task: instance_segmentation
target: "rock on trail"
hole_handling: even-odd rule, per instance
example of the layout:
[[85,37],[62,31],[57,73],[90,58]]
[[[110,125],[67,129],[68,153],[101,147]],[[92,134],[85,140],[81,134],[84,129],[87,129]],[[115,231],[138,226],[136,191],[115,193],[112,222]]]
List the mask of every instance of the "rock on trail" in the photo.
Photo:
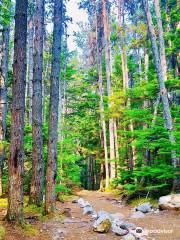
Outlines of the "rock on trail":
[[[77,200],[69,201],[64,204],[60,203],[57,203],[58,207],[58,215],[57,220],[48,220],[42,230],[42,234],[46,232],[53,236],[48,240],[115,240],[153,240],[151,239],[160,240],[180,240],[179,218],[178,211],[173,212],[169,211],[162,211],[155,213],[155,211],[151,211],[150,213],[144,213],[140,211],[133,211],[133,208],[127,205],[123,205],[122,203],[117,204],[113,204],[112,201],[115,202],[114,197],[112,193],[93,192],[87,191],[82,191],[78,193],[80,198]],[[161,229],[172,230],[172,233],[164,233],[160,234],[154,233],[148,233],[148,230],[154,230]],[[63,213],[63,219],[59,215]]]
[[160,197],[159,201],[159,205],[158,203],[160,209],[165,210],[180,210],[180,194],[171,194],[173,195],[169,195]]
[[[97,213],[97,218],[94,222],[93,227],[93,231],[99,233],[107,233],[110,231],[114,233],[115,235],[120,236],[126,236],[126,239],[136,239],[141,239],[139,235],[144,236],[143,231],[143,230],[139,228],[140,231],[135,231],[138,229],[136,225],[132,223],[125,221],[124,216],[124,215],[120,213],[116,213],[112,214],[107,212],[103,210],[102,210]],[[80,198],[77,202],[83,210],[83,215],[95,215],[96,212],[90,204],[82,198]],[[141,211],[147,212],[151,210],[151,206],[148,202],[148,204],[140,205],[138,207]],[[137,213],[143,214],[145,214],[139,211],[138,211]]]
[[136,208],[136,209],[134,210],[139,211],[143,213],[148,213],[152,211],[152,206],[148,201],[147,203],[139,204]]

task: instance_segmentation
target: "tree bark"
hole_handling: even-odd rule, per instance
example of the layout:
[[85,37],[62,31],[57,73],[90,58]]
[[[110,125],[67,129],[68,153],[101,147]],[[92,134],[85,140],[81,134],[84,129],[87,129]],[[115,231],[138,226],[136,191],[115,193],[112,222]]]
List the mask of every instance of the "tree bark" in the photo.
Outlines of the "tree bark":
[[43,84],[42,88],[43,94],[43,122],[44,124],[47,120],[48,122],[48,111],[47,100],[46,85],[45,86],[46,81],[50,81],[50,77],[51,61],[50,57],[51,53],[50,54],[51,50],[51,46],[47,46],[49,45],[47,44],[46,43],[44,49],[45,47],[47,54],[47,59],[46,66],[44,66],[45,70],[43,76]]
[[115,170],[116,168],[116,174],[115,172],[117,178],[117,169],[119,158],[119,146],[118,141],[117,126],[117,122],[114,118],[114,130],[115,144],[115,148],[116,158],[115,156],[116,160],[116,163],[115,161],[116,166]]
[[45,210],[46,214],[53,212],[55,209],[55,190],[57,170],[56,171],[57,165],[57,150],[58,128],[58,117],[59,103],[60,71],[60,62],[61,46],[62,24],[62,16],[63,0],[54,0],[54,23],[53,36],[52,59],[51,82],[50,96],[49,119],[48,145],[48,159],[46,175],[46,185],[45,206]]
[[138,69],[137,67],[139,80],[141,83],[142,79],[142,64],[141,53],[140,49],[141,51],[141,49],[137,47],[135,50],[136,54]]
[[127,89],[129,86],[128,68],[127,63],[127,54],[124,39],[124,0],[118,0],[118,20],[120,29],[119,30],[120,45],[121,49],[121,58],[122,64],[123,82],[123,89]]
[[165,44],[164,40],[163,27],[162,23],[160,7],[159,2],[159,0],[154,0],[155,11],[156,13],[157,20],[158,32],[160,48],[160,58],[162,66],[162,69],[164,77],[164,81],[168,80],[167,79],[167,66],[165,50]]
[[[106,66],[106,71],[107,89],[109,101],[108,103],[109,105],[109,109],[111,106],[111,102],[110,98],[112,95],[111,76],[111,69],[112,71],[111,62],[111,58],[110,39],[110,33],[108,16],[107,11],[106,0],[104,0],[102,1],[103,5],[103,16],[104,32],[105,48]],[[110,118],[109,121],[109,125],[110,143],[110,169],[111,169],[110,173],[110,177],[111,179],[115,178],[115,151],[114,132],[114,122],[113,118]]]
[[144,49],[144,77],[145,81],[148,81],[148,77],[149,63],[149,58],[146,46]]
[[8,26],[4,26],[2,30],[2,43],[1,45],[2,47],[0,51],[0,97],[0,197],[2,194],[2,172],[4,157],[4,150],[3,141],[5,140],[6,128],[6,124],[7,104],[7,88],[8,68],[8,63],[9,43],[9,37],[10,27]]
[[[170,109],[167,90],[164,82],[166,80],[160,58],[157,44],[155,31],[153,25],[151,13],[149,7],[148,2],[147,0],[143,0],[143,5],[145,12],[151,41],[152,45],[153,54],[155,62],[155,64],[158,80],[160,91],[160,95],[162,100],[163,106],[164,118],[166,127],[169,134],[169,139],[172,144],[172,146],[175,142],[175,138],[173,134],[173,123],[171,114]],[[172,149],[171,156],[172,164],[175,168],[177,166],[178,160],[176,156],[176,152],[173,150]]]
[[27,16],[28,0],[16,0],[15,21],[15,25],[14,48],[13,73],[12,96],[13,96],[12,103],[12,111],[11,116],[12,120],[11,125],[11,133],[10,152],[10,156],[8,160],[9,174],[8,197],[8,207],[7,216],[8,220],[22,221],[23,217],[23,174],[24,170],[23,163],[24,153],[23,149],[24,131],[25,100],[26,66],[26,52],[27,30]]
[[109,186],[109,166],[108,153],[107,146],[106,125],[104,113],[103,93],[103,89],[102,74],[102,55],[98,56],[99,59],[97,60],[99,61],[98,68],[99,77],[98,82],[99,87],[100,103],[100,117],[102,129],[103,135],[103,140],[104,152],[105,162],[106,180],[106,188],[110,187]]
[[[119,33],[120,44],[121,50],[122,71],[123,75],[123,90],[126,91],[129,87],[129,77],[128,73],[127,56],[127,51],[126,51],[124,35],[125,35],[124,13],[124,0],[118,0],[118,18],[120,30]],[[132,159],[128,162],[130,162],[130,168],[131,168],[135,165],[136,155],[136,150],[134,146],[132,146],[131,149],[132,154],[131,153],[130,156],[130,158],[131,158],[131,154],[132,156]],[[129,129],[132,133],[134,129],[132,120],[130,122]],[[126,104],[129,109],[131,105],[129,97]]]
[[106,173],[105,186],[107,188],[109,188],[109,164],[108,157],[107,140],[106,131],[107,133],[106,126],[106,125],[104,113],[104,109],[103,92],[103,85],[102,66],[102,30],[101,32],[102,24],[102,18],[101,20],[102,13],[102,9],[97,3],[96,8],[96,40],[97,54],[97,58],[98,76],[98,83],[100,100],[99,104],[100,112],[100,120],[102,129],[103,139],[104,154],[105,162],[105,169]]
[[[148,81],[148,77],[149,63],[149,58],[146,46],[144,49],[144,81],[148,82],[146,81]],[[149,106],[149,101],[145,99],[144,102],[143,107],[146,108]],[[144,124],[144,127],[148,127],[147,124]]]
[[34,0],[31,0],[29,6],[30,15],[28,21],[28,37],[27,35],[28,41],[27,39],[28,47],[28,66],[27,71],[28,69],[27,76],[27,87],[26,85],[27,91],[26,110],[27,114],[27,119],[30,125],[32,125],[32,100],[33,88],[32,84],[33,78],[33,52],[34,28],[34,14],[33,10],[34,4]]
[[[148,81],[148,76],[149,62],[149,58],[146,46],[144,49],[144,81],[148,82],[146,81]],[[145,150],[144,159],[144,164],[147,165],[148,165],[149,159],[150,157],[150,153],[149,149],[147,149]],[[146,99],[145,99],[143,104],[143,108],[145,109],[148,108],[149,104],[149,101]],[[148,128],[148,124],[146,123],[144,123],[143,126],[144,129],[147,129]]]
[[32,111],[32,127],[33,149],[32,175],[30,194],[30,203],[33,203],[37,205],[40,205],[43,199],[44,171],[43,156],[42,158],[43,152],[43,148],[42,125],[42,83],[43,61],[43,46],[44,24],[44,0],[36,0],[35,24],[34,52],[34,56],[33,63],[34,61],[33,78],[33,88]]

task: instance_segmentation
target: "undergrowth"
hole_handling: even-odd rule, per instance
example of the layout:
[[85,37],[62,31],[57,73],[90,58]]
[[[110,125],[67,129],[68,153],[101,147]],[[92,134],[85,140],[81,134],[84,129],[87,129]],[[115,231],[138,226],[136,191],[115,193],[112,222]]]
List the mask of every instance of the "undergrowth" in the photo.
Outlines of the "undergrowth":
[[139,198],[131,200],[129,204],[133,207],[135,207],[140,204],[147,203],[147,202],[152,203],[150,204],[154,207],[156,207],[158,203],[158,200],[151,198]]
[[3,240],[5,237],[6,231],[4,227],[0,225],[0,240]]

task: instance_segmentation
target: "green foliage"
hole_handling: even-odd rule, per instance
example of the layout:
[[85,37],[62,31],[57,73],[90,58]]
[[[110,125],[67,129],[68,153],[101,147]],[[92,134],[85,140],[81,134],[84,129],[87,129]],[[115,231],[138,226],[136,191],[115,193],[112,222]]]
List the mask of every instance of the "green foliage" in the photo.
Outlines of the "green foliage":
[[[112,182],[112,187],[121,184],[128,195],[140,191],[148,192],[158,191],[160,196],[165,191],[171,192],[174,178],[178,177],[179,169],[172,168],[171,155],[172,151],[176,151],[177,157],[180,157],[180,108],[179,104],[180,82],[176,72],[178,63],[179,35],[180,31],[178,27],[179,17],[179,8],[175,0],[171,0],[166,4],[162,4],[161,9],[168,67],[168,79],[165,84],[169,94],[170,104],[174,127],[173,132],[176,139],[175,143],[170,142],[168,132],[164,123],[162,101],[157,107],[157,113],[155,109],[159,93],[159,87],[151,45],[139,0],[132,6],[132,1],[128,1],[125,5],[126,16],[122,27],[114,16],[110,16],[111,23],[110,36],[112,55],[112,72],[111,76],[112,88],[112,94],[109,98],[107,93],[105,45],[102,46],[102,69],[104,116],[109,157],[110,153],[109,126],[109,119],[113,118],[117,123],[117,136],[119,156],[116,160],[117,168],[117,177]],[[77,45],[82,51],[81,55],[77,51],[69,52],[66,46],[66,40],[63,36],[62,43],[61,62],[61,115],[59,120],[57,168],[57,181],[56,192],[60,201],[71,194],[74,188],[82,186],[88,189],[97,188],[105,182],[105,171],[101,168],[104,164],[104,156],[102,126],[100,115],[100,99],[98,81],[96,41],[95,18],[89,16],[90,24],[79,23],[80,29],[75,35]],[[47,166],[47,156],[49,109],[50,82],[53,34],[47,33],[43,58],[44,69],[43,74],[43,156],[45,171]],[[26,108],[24,141],[24,176],[23,181],[25,194],[29,194],[32,171],[32,127],[28,121],[29,104]],[[7,117],[7,123],[6,140],[0,143],[5,149],[5,157],[3,173],[3,192],[7,193],[8,178],[7,180],[8,171],[7,160],[9,156],[9,151],[11,120],[9,111]],[[0,28],[10,24],[12,19],[14,3],[9,0],[2,0],[0,6]],[[122,43],[127,56],[127,72],[129,80],[127,89],[123,89],[122,52]],[[8,105],[11,107],[13,74],[11,63],[9,67],[7,86],[8,90]],[[42,214],[42,208],[38,208],[33,205],[27,205],[24,213]],[[84,0],[82,6],[92,13],[94,8]],[[31,0],[28,15],[32,16],[35,8]],[[148,71],[145,67],[145,52],[148,52]],[[0,199],[0,204],[4,209],[7,205],[6,199]],[[24,230],[31,233],[31,226],[26,225]],[[157,19],[153,15],[153,21],[157,31]],[[12,38],[10,44],[10,58],[13,44]],[[93,178],[97,186],[93,186],[91,182]],[[121,43],[120,32],[125,41]],[[141,199],[143,201],[152,199]],[[104,33],[102,28],[102,38]],[[137,204],[138,200],[132,204]]]
[[69,194],[73,191],[65,185],[61,184],[57,184],[56,187],[56,193],[61,195],[61,194],[65,195],[63,194]]
[[122,169],[121,168],[118,182],[122,184],[123,184],[125,190],[133,192],[133,191],[142,190],[150,191],[155,190],[163,191],[165,189],[171,189],[172,181],[175,178],[176,174],[176,170],[170,165],[164,164],[159,161],[150,166],[146,166],[133,169],[135,170],[133,171],[129,171]]
[[5,228],[1,225],[0,226],[0,240],[4,240],[6,233],[6,232]]
[[14,7],[13,3],[9,0],[1,0],[0,5],[0,25],[6,26],[10,24],[14,10],[13,7]]
[[155,199],[151,198],[146,197],[148,198],[144,198],[132,199],[134,200],[130,201],[130,205],[133,207],[137,207],[137,205],[149,202],[152,206],[157,207],[158,203],[159,202]]
[[27,214],[34,215],[32,216],[42,217],[44,212],[43,205],[39,207],[33,204],[27,204],[24,209],[24,213]]
[[32,236],[34,237],[38,235],[39,233],[37,229],[33,225],[28,223],[23,223],[25,224],[21,224],[21,226],[17,227],[18,232],[20,232],[27,237],[32,237]]

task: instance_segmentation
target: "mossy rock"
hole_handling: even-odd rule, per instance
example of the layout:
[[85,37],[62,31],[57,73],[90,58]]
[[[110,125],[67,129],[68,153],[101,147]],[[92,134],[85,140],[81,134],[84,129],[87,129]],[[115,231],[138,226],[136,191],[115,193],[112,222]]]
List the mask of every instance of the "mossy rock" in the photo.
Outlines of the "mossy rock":
[[95,226],[93,230],[96,232],[102,233],[106,233],[110,230],[111,226],[111,221],[108,219],[103,220],[100,224],[99,223],[96,227]]

